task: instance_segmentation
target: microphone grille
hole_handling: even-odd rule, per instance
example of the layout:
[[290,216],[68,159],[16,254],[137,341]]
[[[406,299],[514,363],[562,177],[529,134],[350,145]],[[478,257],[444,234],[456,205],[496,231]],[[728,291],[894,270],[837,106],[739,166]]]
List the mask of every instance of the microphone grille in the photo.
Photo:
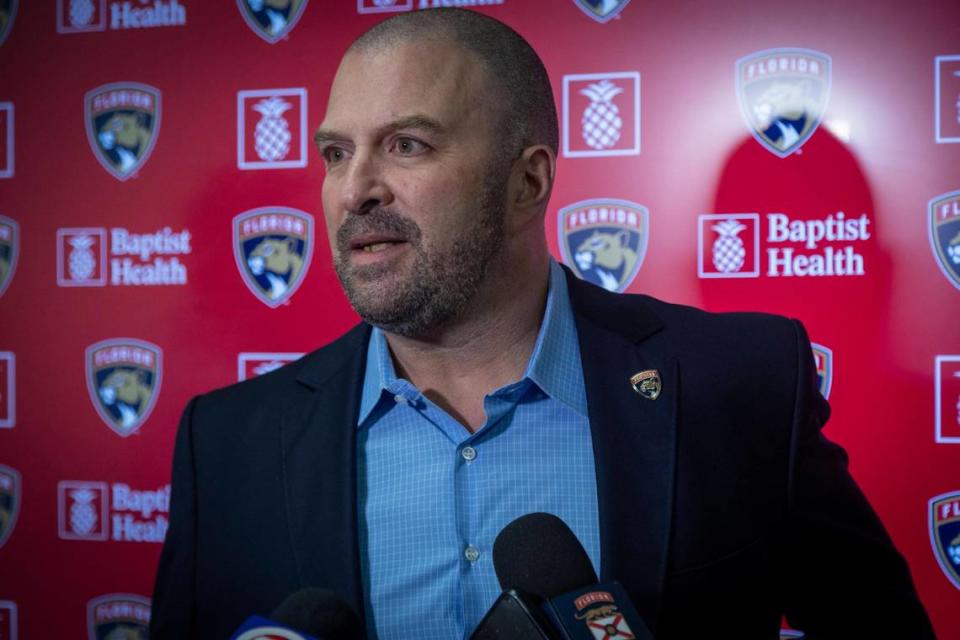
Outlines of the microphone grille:
[[513,589],[545,599],[585,586],[597,583],[598,579],[588,556],[573,532],[558,516],[546,513],[532,513],[520,517],[509,524],[498,534],[493,547],[493,563],[502,590]]

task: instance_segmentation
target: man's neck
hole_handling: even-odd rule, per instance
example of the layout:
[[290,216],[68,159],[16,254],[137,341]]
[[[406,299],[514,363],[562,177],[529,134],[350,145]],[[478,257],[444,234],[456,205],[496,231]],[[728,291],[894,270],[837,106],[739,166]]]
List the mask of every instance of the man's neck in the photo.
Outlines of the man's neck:
[[505,274],[492,274],[456,320],[428,337],[409,337],[385,334],[398,376],[407,378],[428,397],[474,433],[485,421],[483,402],[485,396],[496,389],[521,379],[533,350],[544,313],[549,280],[549,264],[545,258],[540,265],[531,268],[527,277]]

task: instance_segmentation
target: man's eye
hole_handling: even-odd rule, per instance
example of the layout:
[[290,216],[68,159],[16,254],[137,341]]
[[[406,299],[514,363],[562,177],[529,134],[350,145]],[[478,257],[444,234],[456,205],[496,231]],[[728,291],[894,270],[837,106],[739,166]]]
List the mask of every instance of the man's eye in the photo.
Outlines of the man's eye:
[[394,144],[394,149],[401,154],[406,155],[416,155],[426,150],[427,146],[423,143],[417,140],[410,138],[398,138]]
[[327,163],[334,164],[343,160],[346,155],[343,149],[336,147],[327,147],[322,154],[324,159]]

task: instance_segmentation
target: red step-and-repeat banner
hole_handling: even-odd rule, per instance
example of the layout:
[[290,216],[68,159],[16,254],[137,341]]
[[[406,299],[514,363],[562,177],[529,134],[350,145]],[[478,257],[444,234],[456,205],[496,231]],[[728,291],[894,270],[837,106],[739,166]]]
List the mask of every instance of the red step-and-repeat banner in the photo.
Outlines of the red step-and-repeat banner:
[[147,624],[153,577],[168,519],[171,449],[180,411],[192,395],[270,370],[334,339],[357,321],[333,274],[320,199],[324,167],[309,138],[323,116],[330,81],[345,47],[367,27],[398,12],[465,4],[514,26],[543,57],[552,79],[562,125],[558,180],[545,225],[553,253],[586,279],[614,291],[641,292],[714,310],[763,310],[801,318],[812,335],[822,391],[835,410],[825,433],[849,449],[852,469],[908,561],[941,638],[960,638],[960,135],[960,4],[949,0],[913,3],[641,0],[0,0],[0,638],[91,637]]

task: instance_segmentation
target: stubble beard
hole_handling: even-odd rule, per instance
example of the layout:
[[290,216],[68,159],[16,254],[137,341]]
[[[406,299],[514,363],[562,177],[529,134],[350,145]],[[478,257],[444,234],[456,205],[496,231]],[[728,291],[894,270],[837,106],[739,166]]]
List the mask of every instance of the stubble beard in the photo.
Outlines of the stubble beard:
[[[505,209],[505,177],[501,178],[500,172],[489,171],[483,187],[476,216],[466,218],[475,222],[447,246],[425,246],[419,225],[389,208],[378,209],[362,214],[349,216],[337,233],[337,252],[334,262],[336,273],[352,306],[364,321],[392,334],[414,338],[427,336],[458,318],[479,289],[493,260],[501,251],[504,239]],[[387,232],[401,235],[414,251],[414,264],[411,272],[405,277],[397,273],[397,264],[354,266],[349,261],[350,239],[360,233]]]

